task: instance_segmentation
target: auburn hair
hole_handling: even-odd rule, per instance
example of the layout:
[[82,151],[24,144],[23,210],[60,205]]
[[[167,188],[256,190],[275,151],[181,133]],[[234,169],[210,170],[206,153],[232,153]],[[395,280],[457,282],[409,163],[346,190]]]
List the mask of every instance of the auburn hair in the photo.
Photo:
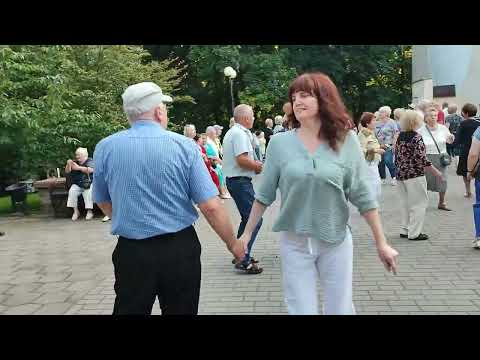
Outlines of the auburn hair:
[[364,112],[361,117],[360,119],[360,123],[362,127],[367,127],[368,124],[370,124],[370,122],[375,120],[375,114],[374,114],[370,112]]
[[[308,93],[317,98],[319,110],[318,115],[319,121],[321,120],[322,124],[318,136],[322,135],[327,140],[329,145],[334,151],[338,151],[340,143],[344,141],[348,131],[354,127],[354,123],[343,102],[336,86],[328,76],[319,72],[313,73],[305,73],[297,77],[290,85],[288,94],[289,100],[293,107],[292,97],[296,92],[303,91]],[[293,128],[299,128],[300,124],[295,115],[293,110],[288,116],[289,121]]]

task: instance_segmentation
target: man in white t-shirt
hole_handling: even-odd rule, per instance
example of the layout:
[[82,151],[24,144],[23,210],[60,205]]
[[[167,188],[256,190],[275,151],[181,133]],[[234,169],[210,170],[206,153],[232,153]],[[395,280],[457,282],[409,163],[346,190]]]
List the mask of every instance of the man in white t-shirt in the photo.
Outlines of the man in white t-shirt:
[[[223,142],[223,171],[226,178],[226,182],[227,188],[234,201],[241,216],[241,222],[238,231],[238,238],[242,235],[246,226],[254,200],[255,195],[251,179],[262,171],[262,163],[256,159],[254,154],[253,139],[253,135],[250,130],[253,126],[254,120],[254,116],[252,108],[244,104],[240,104],[234,110],[234,114],[235,124],[225,135]],[[258,261],[251,257],[251,249],[262,224],[262,220],[260,220],[256,227],[248,244],[248,250],[243,261],[236,264],[236,268],[243,270],[249,274],[258,274],[264,270],[257,265]]]

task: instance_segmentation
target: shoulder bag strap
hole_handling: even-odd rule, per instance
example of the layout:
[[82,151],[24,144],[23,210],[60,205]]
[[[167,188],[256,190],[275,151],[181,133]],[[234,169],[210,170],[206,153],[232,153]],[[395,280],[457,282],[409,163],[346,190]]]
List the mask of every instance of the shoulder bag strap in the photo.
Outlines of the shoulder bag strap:
[[432,138],[436,146],[439,153],[440,155],[441,153],[441,152],[436,141],[427,124],[425,124],[425,126],[427,130]]

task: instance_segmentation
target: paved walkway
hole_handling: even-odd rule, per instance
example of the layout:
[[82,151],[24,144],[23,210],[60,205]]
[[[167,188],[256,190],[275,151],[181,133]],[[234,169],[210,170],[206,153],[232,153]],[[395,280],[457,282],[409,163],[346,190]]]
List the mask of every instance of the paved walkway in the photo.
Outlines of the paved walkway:
[[[386,273],[377,257],[366,224],[356,211],[352,211],[352,223],[354,238],[354,300],[358,314],[480,314],[480,251],[471,249],[473,226],[471,206],[474,200],[464,200],[462,180],[456,176],[452,167],[449,177],[448,203],[455,211],[443,212],[436,209],[437,194],[431,194],[424,231],[431,236],[430,241],[414,242],[399,238],[399,216],[396,189],[387,184],[383,186],[384,195],[382,216],[387,235],[391,243],[400,253],[400,268],[397,277]],[[111,314],[114,300],[112,254],[116,239],[108,233],[111,226],[96,219],[88,223],[83,220],[74,223],[67,219],[34,216],[28,217],[0,217],[0,229],[7,233],[0,241],[0,314]],[[251,276],[236,273],[231,264],[231,257],[220,240],[201,217],[196,227],[203,247],[202,258],[203,266],[200,314],[286,314],[286,308],[283,302],[277,234],[270,232],[278,207],[277,202],[268,212],[254,249],[255,256],[261,260],[264,271],[261,275]],[[239,217],[231,199],[226,202],[235,224],[239,223]],[[154,304],[154,314],[159,314],[158,304]]]

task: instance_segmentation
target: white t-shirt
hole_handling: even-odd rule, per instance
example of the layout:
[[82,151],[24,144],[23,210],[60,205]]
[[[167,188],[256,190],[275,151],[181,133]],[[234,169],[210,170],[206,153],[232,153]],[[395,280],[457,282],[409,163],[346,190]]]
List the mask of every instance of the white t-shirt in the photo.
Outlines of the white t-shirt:
[[236,123],[232,128],[227,131],[223,140],[223,172],[226,177],[232,177],[243,176],[253,178],[256,172],[242,168],[238,165],[236,157],[244,153],[248,153],[248,157],[253,160],[255,159],[254,154],[254,149],[251,143],[254,141],[253,136],[250,131],[240,124]]
[[[445,125],[441,124],[437,124],[436,130],[429,129],[436,141],[441,153],[447,153],[446,147],[447,139],[451,134],[449,130]],[[417,131],[422,137],[424,143],[426,147],[426,154],[439,154],[438,150],[432,138],[427,129],[425,124]]]

